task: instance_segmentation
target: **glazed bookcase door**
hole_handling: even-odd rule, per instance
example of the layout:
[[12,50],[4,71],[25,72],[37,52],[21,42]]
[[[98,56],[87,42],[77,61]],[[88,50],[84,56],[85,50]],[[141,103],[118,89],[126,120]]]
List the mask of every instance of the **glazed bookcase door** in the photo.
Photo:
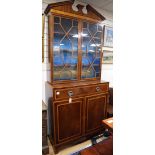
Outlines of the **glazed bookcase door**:
[[95,23],[83,22],[81,38],[82,38],[82,68],[81,79],[96,78],[100,78],[101,72],[101,54],[102,30],[102,26],[99,26],[101,25]]
[[72,19],[58,16],[54,16],[54,25],[53,44],[53,81],[66,80],[77,80],[78,76],[78,22],[76,19]]

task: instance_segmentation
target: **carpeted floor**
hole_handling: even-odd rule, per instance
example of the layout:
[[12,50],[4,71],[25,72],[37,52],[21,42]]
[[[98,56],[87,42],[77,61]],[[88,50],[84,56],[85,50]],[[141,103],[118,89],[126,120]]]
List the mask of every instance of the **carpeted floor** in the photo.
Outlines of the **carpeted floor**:
[[92,145],[91,140],[88,140],[84,142],[73,146],[67,148],[63,150],[59,151],[59,153],[57,154],[54,153],[53,148],[50,142],[48,140],[49,148],[49,154],[47,155],[70,155],[82,149],[83,149]]
[[[86,140],[88,141],[85,141],[79,144],[72,146],[69,147],[63,150],[62,150],[57,154],[54,153],[53,148],[50,142],[51,141],[48,141],[49,147],[49,154],[47,155],[70,155],[79,151],[88,147],[92,146],[92,144],[91,140]],[[106,137],[103,138],[106,139]]]

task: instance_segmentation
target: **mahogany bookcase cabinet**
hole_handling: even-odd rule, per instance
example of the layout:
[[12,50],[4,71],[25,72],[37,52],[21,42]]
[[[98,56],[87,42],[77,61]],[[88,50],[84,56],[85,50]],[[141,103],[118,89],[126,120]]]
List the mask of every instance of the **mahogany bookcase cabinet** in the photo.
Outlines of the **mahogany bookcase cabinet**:
[[103,28],[100,24],[105,18],[89,5],[86,6],[87,14],[84,14],[82,10],[84,6],[80,5],[77,5],[78,11],[74,11],[72,8],[73,2],[71,1],[62,2],[49,4],[44,13],[48,16],[49,52],[51,67],[51,81],[46,83],[46,94],[51,99],[49,107],[50,112],[49,117],[50,124],[49,128],[50,128],[49,134],[50,140],[56,153],[62,148],[68,144],[73,144],[73,142],[78,142],[84,140],[102,132],[103,128],[101,121],[107,117],[107,111],[109,84],[110,83],[101,81],[102,43],[103,45]]

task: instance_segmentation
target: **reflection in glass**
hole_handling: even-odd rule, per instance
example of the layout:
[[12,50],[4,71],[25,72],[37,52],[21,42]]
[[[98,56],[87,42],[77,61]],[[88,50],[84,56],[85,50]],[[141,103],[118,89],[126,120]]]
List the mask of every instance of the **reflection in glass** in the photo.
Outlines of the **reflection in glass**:
[[101,39],[101,32],[97,32],[94,37],[99,38],[97,39]]
[[58,17],[54,17],[54,23],[60,23],[60,18]]
[[60,42],[65,35],[65,34],[58,33],[54,33],[54,40],[52,41],[56,42]]
[[85,22],[83,22],[83,28],[87,28],[87,23]]
[[62,58],[58,56],[54,56],[54,66],[61,66],[65,63],[63,63],[63,59]]
[[99,73],[100,71],[100,66],[98,65],[93,65],[94,68],[96,73]]
[[75,20],[73,20],[73,26],[78,26],[78,22]]
[[101,49],[101,45],[102,27],[96,24],[88,23],[84,22],[83,25],[83,30],[82,34],[88,34],[86,35],[81,35],[82,37],[82,73],[81,77],[82,79],[87,78],[96,78],[100,77],[100,61]]
[[89,64],[90,66],[90,63],[87,57],[82,57],[82,64],[83,66],[87,66],[87,68]]
[[97,73],[96,71],[96,77],[100,77],[100,72]]
[[53,46],[53,55],[56,56],[59,54],[60,48],[59,43],[54,43]]
[[61,24],[65,31],[68,32],[69,30],[72,26],[72,20],[71,19],[61,18]]
[[87,69],[86,78],[90,78],[94,77],[95,73],[94,69],[93,68],[92,66],[88,71]]
[[74,35],[77,34],[78,34],[78,31],[77,27],[72,27],[69,33]]
[[72,74],[70,70],[66,69],[65,68],[62,72],[61,70],[60,79],[61,80],[70,80],[72,76]]
[[98,31],[102,31],[102,27],[99,23],[98,26]]
[[54,32],[57,33],[55,32],[62,33],[64,34],[64,32],[60,24],[54,24]]
[[90,24],[89,22],[89,32],[90,32],[92,36],[97,32],[97,25],[95,24]]
[[78,21],[75,20],[58,17],[55,17],[54,20],[54,26],[53,51],[53,77],[54,81],[59,80],[76,80],[77,78],[77,72],[78,54],[78,38],[72,36],[78,34]]
[[70,19],[62,17],[54,17],[54,24],[53,45],[53,79],[54,81],[61,80],[77,80],[78,70],[77,72],[78,66],[78,38],[81,36],[82,49],[81,76],[82,79],[91,78],[96,78],[100,77],[100,70],[101,68],[100,64],[101,46],[102,26],[93,23],[83,22],[83,26],[82,31],[81,33],[78,33],[78,21],[73,19]]

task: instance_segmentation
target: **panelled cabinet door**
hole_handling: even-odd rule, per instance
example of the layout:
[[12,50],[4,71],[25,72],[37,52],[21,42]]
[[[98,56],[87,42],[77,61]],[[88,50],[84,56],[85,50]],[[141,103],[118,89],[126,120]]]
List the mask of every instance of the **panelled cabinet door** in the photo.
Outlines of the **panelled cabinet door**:
[[102,127],[102,120],[105,119],[106,115],[107,98],[107,94],[101,94],[97,96],[95,95],[90,97],[86,97],[86,119],[85,123],[86,129],[86,133],[90,133],[97,130],[97,129],[101,129]]
[[55,114],[55,127],[56,143],[61,143],[59,142],[67,141],[71,139],[73,139],[82,135],[82,124],[83,102],[83,98],[79,99],[73,99],[72,103],[68,103],[70,102],[68,100],[56,101],[54,102]]

